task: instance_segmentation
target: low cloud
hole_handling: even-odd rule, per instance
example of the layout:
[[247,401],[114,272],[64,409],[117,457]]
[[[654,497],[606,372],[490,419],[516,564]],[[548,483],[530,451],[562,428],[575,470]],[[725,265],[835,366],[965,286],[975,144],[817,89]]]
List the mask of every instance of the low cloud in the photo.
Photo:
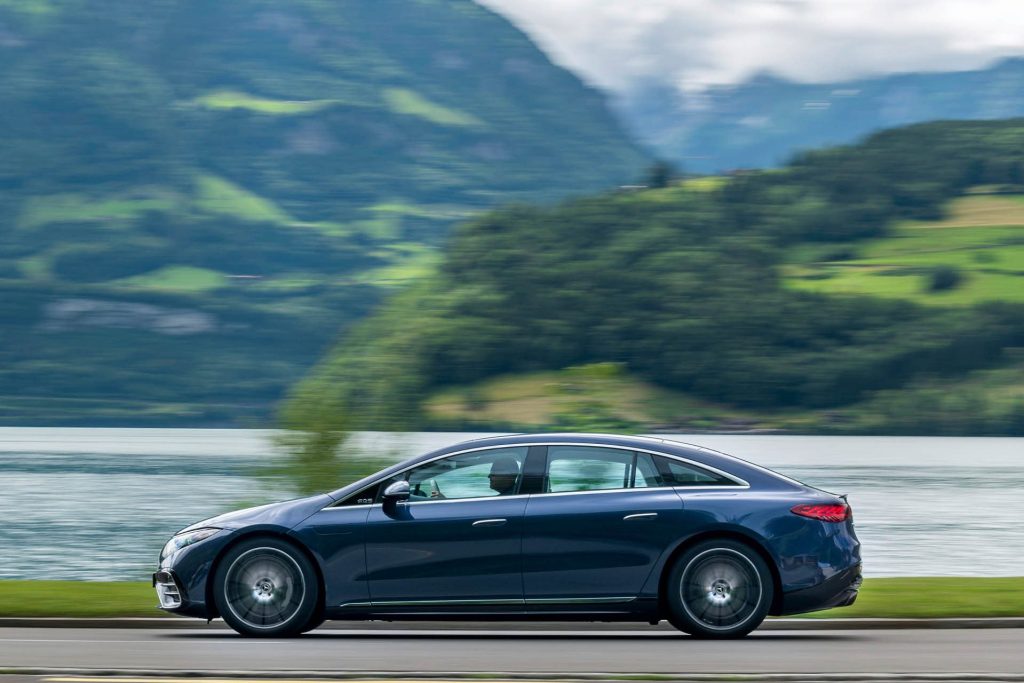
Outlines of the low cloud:
[[737,83],[763,71],[804,82],[825,82],[898,72],[960,70],[982,67],[1001,57],[1024,55],[1024,4],[1019,0],[477,0],[514,21],[555,60],[597,86],[621,92],[652,83],[673,85],[684,90],[699,90],[707,85]]

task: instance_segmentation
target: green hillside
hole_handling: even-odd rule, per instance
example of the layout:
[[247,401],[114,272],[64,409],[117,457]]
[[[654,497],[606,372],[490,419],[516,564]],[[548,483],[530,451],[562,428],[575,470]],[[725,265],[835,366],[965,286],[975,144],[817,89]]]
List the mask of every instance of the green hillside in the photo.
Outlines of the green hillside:
[[1021,232],[1013,224],[1024,156],[1024,120],[981,123],[936,123],[883,132],[856,146],[806,153],[784,169],[740,174],[726,180],[685,182],[663,189],[605,194],[546,208],[514,208],[493,212],[459,226],[437,271],[352,331],[296,390],[285,417],[293,426],[496,426],[637,428],[782,428],[805,431],[932,433],[1019,433],[1024,427],[1024,394],[1019,367],[1024,340],[1024,271],[1016,267]]
[[11,424],[251,424],[265,419],[286,386],[301,376],[339,330],[371,309],[384,293],[430,270],[450,225],[500,203],[549,201],[633,181],[647,161],[610,116],[600,95],[548,61],[515,27],[469,0],[234,0],[228,3],[199,0],[7,0],[0,3],[0,400],[0,422]]
[[[862,294],[912,300],[922,304],[940,306],[967,306],[987,301],[1008,301],[1024,303],[1024,194],[995,194],[987,188],[969,188],[970,194],[944,205],[943,217],[932,220],[903,221],[894,226],[881,238],[843,244],[797,246],[790,253],[791,264],[785,268],[787,286],[809,291],[836,294]],[[936,286],[935,279],[945,271],[950,286]]]

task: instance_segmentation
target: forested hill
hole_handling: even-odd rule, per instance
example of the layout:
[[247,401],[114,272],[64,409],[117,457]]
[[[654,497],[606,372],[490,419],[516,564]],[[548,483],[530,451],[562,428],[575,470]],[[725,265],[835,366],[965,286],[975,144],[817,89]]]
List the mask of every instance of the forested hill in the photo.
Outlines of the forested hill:
[[450,224],[491,206],[512,201],[548,201],[634,181],[648,161],[611,117],[601,96],[552,63],[513,25],[468,0],[4,0],[0,7],[0,392],[6,424],[196,424],[264,419],[287,384],[296,379],[346,323],[370,309],[382,289],[402,283],[426,268]]
[[[923,262],[896,269],[859,260],[867,248],[901,225],[943,243],[962,233],[942,222],[947,201],[964,193],[1007,193],[1011,204],[1023,190],[1024,120],[980,123],[936,123],[879,133],[859,145],[805,154],[781,170],[686,181],[664,189],[605,194],[548,208],[512,208],[491,213],[459,227],[436,274],[417,288],[404,293],[346,337],[298,389],[286,415],[293,425],[384,427],[431,425],[423,402],[437,390],[479,386],[490,379],[611,362],[642,381],[704,401],[757,414],[841,409],[874,396],[877,391],[903,389],[927,378],[957,379],[975,370],[1007,363],[1010,348],[1024,346],[1024,306],[1019,303],[1024,280],[1019,264],[1024,227],[963,228],[962,235],[975,240],[952,250],[955,264],[974,263],[1011,283],[974,301],[946,298],[959,284]],[[921,289],[904,298],[838,292],[825,295],[783,283],[782,274],[796,254],[819,251],[880,283],[912,277]],[[961,420],[935,429],[1008,429],[1006,420],[1024,418],[1024,399],[1018,386],[1015,403],[998,416],[963,406],[952,412]],[[475,408],[486,409],[486,392],[465,391],[468,423]],[[676,414],[671,424],[688,425],[687,414]]]

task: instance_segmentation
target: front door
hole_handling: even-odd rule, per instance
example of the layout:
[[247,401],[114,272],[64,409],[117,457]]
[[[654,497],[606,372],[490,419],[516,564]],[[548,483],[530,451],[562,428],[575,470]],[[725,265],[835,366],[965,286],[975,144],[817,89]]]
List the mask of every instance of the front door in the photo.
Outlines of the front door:
[[636,599],[655,565],[666,548],[683,534],[680,525],[683,508],[679,495],[670,487],[662,487],[651,455],[627,450],[589,446],[548,446],[546,475],[541,492],[530,497],[525,517],[523,556],[524,591],[527,608],[566,605],[587,609],[586,605],[611,605]]
[[393,478],[409,480],[411,492],[409,501],[387,512],[379,502],[371,508],[365,527],[367,572],[370,597],[374,609],[423,611],[432,609],[489,608],[501,611],[522,609],[523,599],[522,577],[520,568],[524,513],[528,496],[519,494],[528,447],[507,447],[468,452],[425,463]]

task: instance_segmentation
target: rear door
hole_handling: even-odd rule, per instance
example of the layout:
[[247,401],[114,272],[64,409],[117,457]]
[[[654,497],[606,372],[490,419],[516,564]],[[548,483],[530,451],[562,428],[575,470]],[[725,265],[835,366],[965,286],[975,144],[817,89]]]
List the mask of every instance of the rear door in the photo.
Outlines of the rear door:
[[547,447],[544,478],[538,492],[531,495],[525,513],[523,547],[523,585],[527,607],[562,604],[580,606],[628,602],[636,598],[659,557],[669,545],[682,536],[682,500],[672,487],[659,486],[661,481],[651,455],[628,450],[587,445],[554,445]]

